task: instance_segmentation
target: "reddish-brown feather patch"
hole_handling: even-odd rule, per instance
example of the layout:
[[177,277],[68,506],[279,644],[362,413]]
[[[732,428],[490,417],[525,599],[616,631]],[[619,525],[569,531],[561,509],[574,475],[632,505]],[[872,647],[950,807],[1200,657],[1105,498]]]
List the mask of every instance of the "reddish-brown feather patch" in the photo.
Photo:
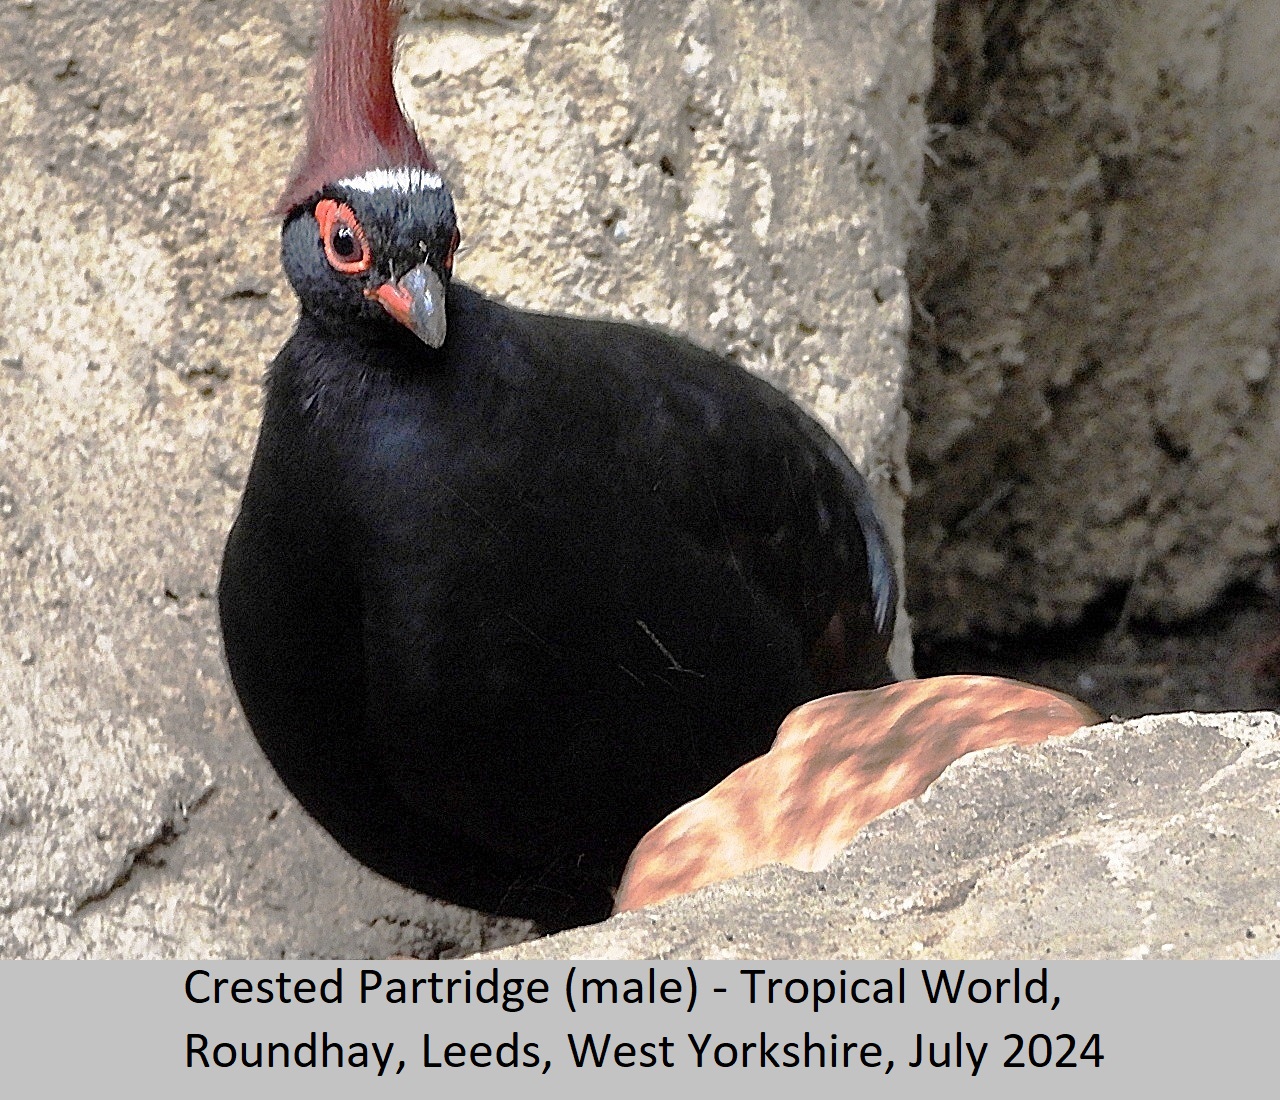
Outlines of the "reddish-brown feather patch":
[[399,0],[329,0],[311,79],[307,145],[275,210],[282,216],[332,182],[374,169],[412,166],[434,171],[436,166],[403,113],[393,85],[395,37],[401,11]]

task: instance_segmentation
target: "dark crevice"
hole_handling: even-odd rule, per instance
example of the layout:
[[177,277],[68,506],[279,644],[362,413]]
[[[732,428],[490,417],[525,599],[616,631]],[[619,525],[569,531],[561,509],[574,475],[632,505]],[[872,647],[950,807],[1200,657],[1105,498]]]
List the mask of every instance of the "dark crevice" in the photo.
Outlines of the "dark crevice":
[[927,114],[931,123],[958,126],[966,126],[982,111],[994,87],[1016,62],[1024,40],[1023,17],[1032,0],[993,0],[984,6],[968,0],[942,0],[937,11],[934,40],[936,61],[935,81],[927,103]]
[[976,888],[979,880],[977,875],[954,884],[945,892],[926,903],[914,907],[914,913],[921,914],[936,915],[953,911],[963,906]]
[[[71,915],[79,917],[92,905],[103,901],[127,885],[132,879],[139,866],[154,867],[163,867],[167,864],[162,852],[186,831],[186,826],[192,814],[203,808],[218,790],[214,783],[191,804],[178,804],[174,817],[166,818],[162,823],[156,836],[128,854],[126,864],[114,881],[104,889],[81,899]],[[181,826],[175,823],[179,816],[182,820]]]
[[915,663],[919,676],[964,673],[1005,676],[1060,690],[1087,703],[1104,716],[1132,717],[1159,712],[1267,709],[1280,705],[1280,600],[1258,587],[1243,584],[1227,591],[1207,613],[1179,623],[1131,622],[1121,630],[1127,586],[1114,585],[1073,624],[1007,636],[979,635],[961,640],[917,638]]

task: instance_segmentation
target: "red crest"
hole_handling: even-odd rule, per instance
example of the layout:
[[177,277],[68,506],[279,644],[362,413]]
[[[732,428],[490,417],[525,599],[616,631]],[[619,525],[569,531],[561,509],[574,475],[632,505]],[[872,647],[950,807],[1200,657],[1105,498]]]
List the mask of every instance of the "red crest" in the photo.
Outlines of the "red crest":
[[275,210],[282,216],[332,182],[374,169],[412,166],[434,171],[436,166],[403,113],[393,85],[395,39],[401,11],[400,0],[329,0],[310,83],[307,145]]

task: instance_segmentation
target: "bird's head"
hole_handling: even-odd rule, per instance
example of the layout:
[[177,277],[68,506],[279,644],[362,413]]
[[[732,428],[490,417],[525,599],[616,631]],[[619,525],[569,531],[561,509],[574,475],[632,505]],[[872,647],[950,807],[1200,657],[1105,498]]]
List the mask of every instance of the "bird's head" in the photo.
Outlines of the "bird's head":
[[395,169],[375,169],[330,183],[290,212],[283,231],[282,257],[286,273],[305,308],[329,323],[384,326],[390,321],[406,326],[429,347],[440,348],[446,336],[446,296],[459,237],[452,200],[440,176],[433,171],[406,167]]
[[284,269],[305,310],[334,327],[404,325],[431,348],[440,348],[446,336],[447,290],[460,237],[450,192],[401,108],[392,83],[396,29],[400,13],[399,0],[329,0],[311,83],[308,117],[308,142],[277,209],[284,218],[282,253]]

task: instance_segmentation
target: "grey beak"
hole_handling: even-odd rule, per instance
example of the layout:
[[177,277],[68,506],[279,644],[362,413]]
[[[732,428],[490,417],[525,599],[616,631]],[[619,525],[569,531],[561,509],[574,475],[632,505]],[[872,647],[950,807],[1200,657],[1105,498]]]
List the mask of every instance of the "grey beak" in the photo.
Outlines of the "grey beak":
[[445,292],[441,277],[425,262],[410,270],[396,282],[389,282],[366,292],[368,296],[377,299],[391,316],[411,330],[430,348],[440,348],[446,337]]
[[434,270],[424,263],[414,268],[399,281],[409,293],[412,301],[409,326],[429,347],[438,348],[443,344],[446,334],[445,293],[443,283]]

